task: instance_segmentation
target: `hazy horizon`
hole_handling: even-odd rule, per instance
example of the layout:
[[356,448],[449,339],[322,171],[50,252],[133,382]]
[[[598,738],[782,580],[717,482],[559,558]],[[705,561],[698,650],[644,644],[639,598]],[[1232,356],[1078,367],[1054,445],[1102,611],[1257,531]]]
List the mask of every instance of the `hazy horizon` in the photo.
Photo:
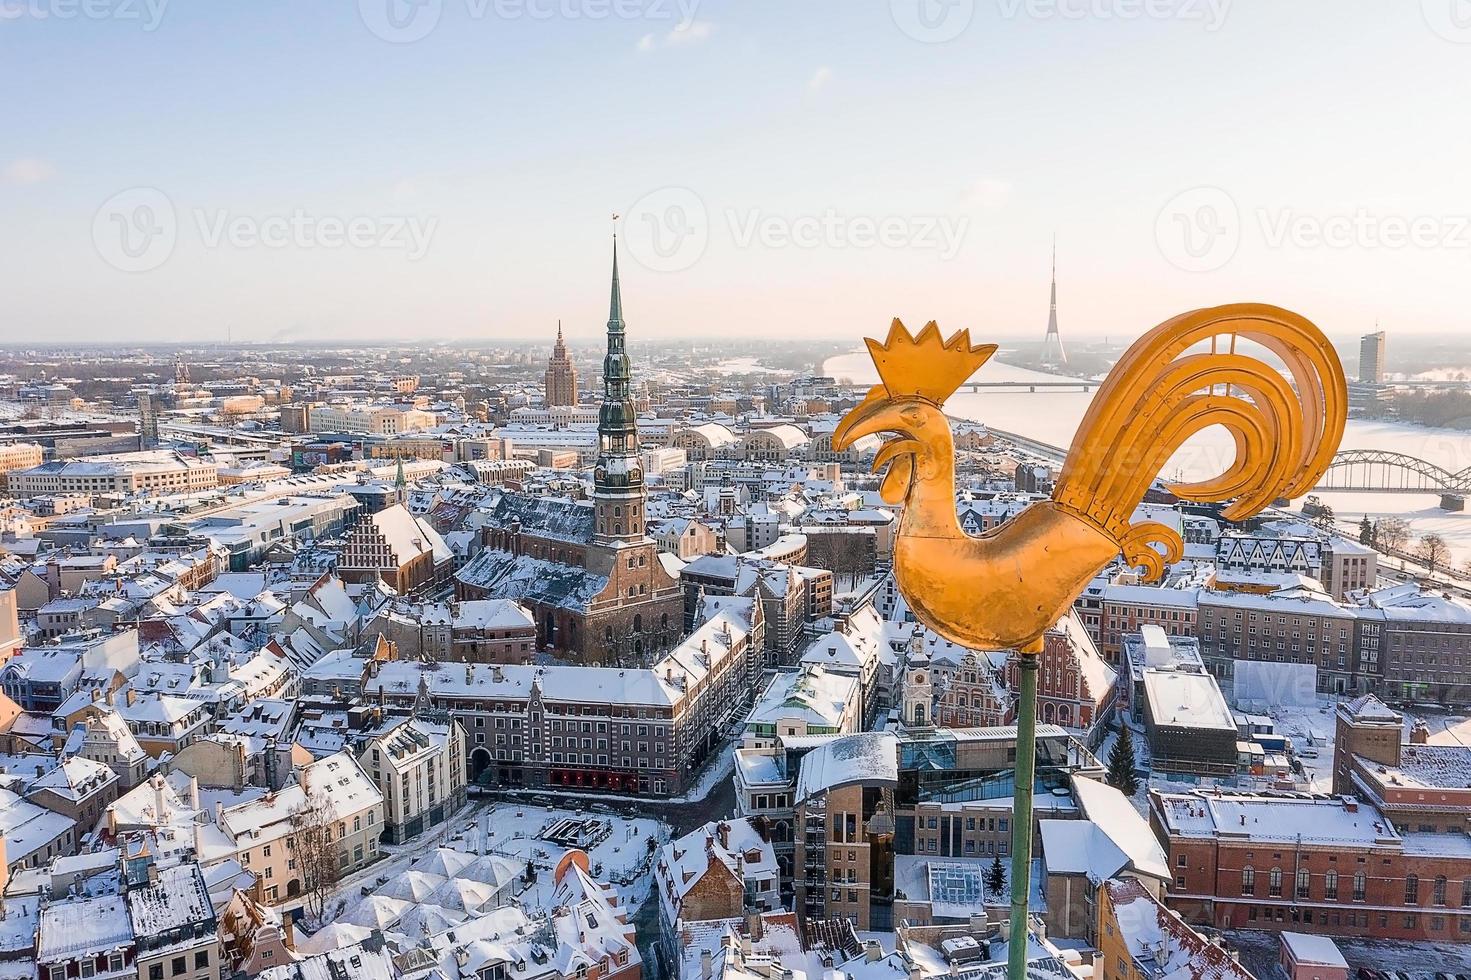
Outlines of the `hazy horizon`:
[[551,335],[559,318],[573,343],[594,342],[606,317],[611,212],[620,212],[626,313],[636,338],[852,338],[881,333],[891,316],[1018,341],[1044,333],[1052,236],[1056,233],[1063,341],[1132,337],[1180,311],[1236,300],[1278,303],[1312,318],[1335,339],[1384,328],[1392,337],[1460,332],[1471,252],[1471,190],[1462,176],[1471,136],[1461,122],[1471,31],[1451,0],[1242,3],[1220,0],[818,0],[798,5],[727,0],[365,0],[328,9],[266,0],[236,7],[178,0],[0,1],[0,48],[25,94],[0,106],[0,210],[6,278],[0,344],[193,342],[278,343],[466,342],[485,344]]

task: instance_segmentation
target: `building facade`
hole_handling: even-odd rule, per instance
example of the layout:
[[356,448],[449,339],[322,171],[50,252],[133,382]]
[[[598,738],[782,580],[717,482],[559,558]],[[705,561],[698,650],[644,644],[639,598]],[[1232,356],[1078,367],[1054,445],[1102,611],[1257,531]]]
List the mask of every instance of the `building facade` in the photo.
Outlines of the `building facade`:
[[560,406],[572,406],[578,403],[577,372],[565,345],[561,326],[559,322],[557,337],[544,377],[544,403],[548,408]]

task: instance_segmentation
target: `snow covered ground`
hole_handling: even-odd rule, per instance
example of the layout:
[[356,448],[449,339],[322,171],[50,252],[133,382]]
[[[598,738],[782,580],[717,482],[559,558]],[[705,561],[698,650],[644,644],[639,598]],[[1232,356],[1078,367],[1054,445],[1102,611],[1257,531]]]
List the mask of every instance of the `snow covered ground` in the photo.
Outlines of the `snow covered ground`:
[[629,907],[637,907],[648,895],[653,876],[649,873],[658,847],[650,847],[651,840],[659,847],[669,839],[668,826],[650,818],[628,818],[598,809],[570,809],[499,802],[476,814],[473,827],[465,826],[448,840],[446,845],[462,851],[495,853],[532,863],[545,874],[540,877],[550,883],[551,873],[566,851],[576,846],[587,852],[594,877],[615,885]]

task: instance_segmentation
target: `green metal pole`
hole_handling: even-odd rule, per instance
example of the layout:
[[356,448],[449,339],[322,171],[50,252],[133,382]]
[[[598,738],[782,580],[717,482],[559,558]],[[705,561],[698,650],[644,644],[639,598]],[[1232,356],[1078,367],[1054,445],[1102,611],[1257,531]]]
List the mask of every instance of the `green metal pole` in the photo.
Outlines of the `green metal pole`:
[[1019,693],[1012,844],[1011,894],[1008,980],[1025,980],[1028,940],[1028,899],[1030,888],[1033,810],[1033,787],[1035,782],[1036,708],[1039,656],[1023,654],[1020,658],[1020,689]]

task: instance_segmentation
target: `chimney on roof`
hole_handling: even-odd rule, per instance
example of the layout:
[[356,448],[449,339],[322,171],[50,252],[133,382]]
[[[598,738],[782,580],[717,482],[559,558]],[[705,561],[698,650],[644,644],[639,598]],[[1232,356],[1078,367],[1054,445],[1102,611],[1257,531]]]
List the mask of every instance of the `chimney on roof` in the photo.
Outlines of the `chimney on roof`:
[[1424,720],[1417,720],[1412,728],[1409,739],[1410,743],[1416,745],[1427,745],[1430,732],[1428,726]]
[[701,951],[701,974],[702,980],[711,980],[713,973],[713,958],[710,950],[706,949]]
[[126,702],[130,707],[136,703],[136,691],[130,686],[126,693]]
[[717,836],[720,842],[722,848],[728,849],[729,845],[729,826],[727,822],[722,821],[717,824]]
[[869,940],[865,947],[865,960],[869,963],[874,963],[879,961],[882,956],[882,949],[880,945],[877,941]]
[[750,936],[754,941],[758,941],[764,936],[764,924],[759,912],[755,911],[747,912],[746,919],[746,935]]

